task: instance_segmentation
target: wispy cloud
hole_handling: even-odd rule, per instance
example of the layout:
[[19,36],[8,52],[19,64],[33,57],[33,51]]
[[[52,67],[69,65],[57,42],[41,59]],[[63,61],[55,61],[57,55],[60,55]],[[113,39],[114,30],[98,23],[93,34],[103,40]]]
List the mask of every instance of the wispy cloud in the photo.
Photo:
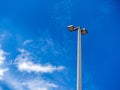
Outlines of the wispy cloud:
[[4,81],[12,90],[54,90],[58,88],[58,86],[50,81],[49,80],[41,79],[43,78],[39,76],[38,78],[37,76],[33,78],[34,77],[30,77],[24,76],[24,77],[20,79],[18,77],[14,77],[16,76],[12,74],[14,73],[8,72],[7,73],[5,76]]
[[[39,80],[39,79],[30,80],[32,80],[22,83],[22,85],[26,86],[29,90],[51,90],[50,88],[57,88],[57,85],[54,84],[45,80],[42,80],[42,79]],[[52,89],[53,90],[53,89]]]
[[3,68],[4,62],[6,58],[6,54],[8,54],[3,50],[2,50],[0,46],[0,80],[2,80],[5,72],[8,71],[8,68]]
[[1,66],[4,62],[6,58],[6,52],[5,51],[1,49],[1,46],[0,49],[0,64]]
[[[2,81],[6,83],[5,84],[13,90],[54,90],[60,87],[59,86],[59,85],[53,82],[56,82],[54,81],[48,80],[43,78],[40,76],[39,75],[39,79],[35,77],[34,79],[31,75],[28,79],[27,75],[28,76],[33,74],[30,72],[45,73],[52,73],[56,71],[58,72],[59,71],[64,70],[65,67],[61,65],[60,66],[56,66],[49,63],[48,65],[48,63],[43,65],[44,64],[39,63],[35,63],[34,61],[36,58],[34,60],[31,54],[32,53],[24,49],[19,49],[17,50],[21,53],[18,55],[17,55],[15,59],[17,68],[18,70],[18,72],[15,73],[15,72],[12,71],[12,67],[9,67],[9,69],[4,66],[6,63],[5,64],[6,59],[9,59],[5,56],[9,53],[5,52],[0,46],[0,80],[4,80]],[[16,77],[15,78],[16,74],[17,73],[21,73],[23,77]],[[32,41],[27,40],[29,41],[26,40],[24,43],[24,45],[26,45],[31,42],[33,41],[31,40]],[[52,45],[52,43],[48,41],[46,42],[50,45]],[[23,72],[27,72],[27,73],[25,76]],[[12,64],[13,66],[16,64]],[[2,90],[1,88],[0,90]]]
[[35,64],[33,62],[29,61],[21,61],[23,62],[19,62],[18,65],[18,69],[21,71],[34,72],[35,72],[39,73],[37,72],[42,73],[51,73],[55,71],[59,71],[64,69],[64,67],[62,66],[58,66],[58,67],[50,65],[51,64],[47,65]]
[[4,77],[4,81],[8,87],[9,87],[13,90],[25,90],[23,86],[19,80],[17,79],[19,78],[14,75],[14,72],[12,72],[8,71],[8,73],[7,71]]
[[[40,73],[52,73],[56,71],[60,71],[64,69],[66,67],[62,66],[56,66],[49,64],[44,64],[46,65],[35,63],[33,62],[33,58],[30,52],[24,49],[18,49],[20,53],[16,58],[17,59],[15,59],[18,70],[22,72],[20,73],[24,72],[28,72],[29,75],[31,72]],[[21,83],[19,86],[24,90],[26,89],[29,90],[55,90],[55,87],[56,89],[60,86],[55,84],[52,81],[46,80],[41,77],[38,79],[39,78],[34,78],[34,80],[31,76],[31,80],[29,77],[29,79],[25,78]],[[14,83],[13,85],[15,85]]]
[[[30,53],[29,51],[27,51],[29,47],[27,48],[26,48],[28,44],[31,44],[32,40],[26,40],[23,44],[22,42],[23,47],[25,44],[26,51],[25,49],[18,49],[20,53],[20,54],[16,56],[15,60],[17,63],[16,62],[17,68],[16,72],[14,66],[16,64],[12,63],[13,64],[9,65],[9,60],[11,60],[11,56],[10,58],[8,57],[7,56],[8,53],[3,50],[0,44],[0,80],[2,80],[5,85],[12,90],[56,90],[60,85],[56,81],[48,80],[47,77],[44,76],[44,78],[39,74],[35,74],[29,72],[46,73],[52,73],[58,71],[64,70],[65,67],[61,65],[59,66],[53,65],[47,62],[47,64],[36,63],[33,61],[37,61],[31,56],[31,52],[32,52],[33,52],[33,49],[32,49]],[[50,50],[51,51],[55,51],[53,41],[52,43],[52,39],[45,39],[45,41],[41,42],[41,48],[38,49],[44,52],[47,52],[49,48]],[[6,34],[4,34],[1,36],[0,43],[6,39]],[[2,90],[4,89],[2,85],[1,86],[0,90]],[[9,54],[12,56],[14,54],[14,53]],[[35,77],[38,76],[39,78],[39,79]],[[23,72],[28,72],[30,73],[25,73]],[[18,77],[15,76],[18,75]],[[48,74],[51,75],[53,74]],[[10,35],[12,35],[11,33]],[[34,74],[34,78],[33,77]],[[12,59],[13,61],[13,58]],[[9,67],[6,67],[7,66]]]
[[0,68],[0,80],[2,80],[5,72],[8,71],[8,68],[4,69]]
[[64,66],[57,66],[59,67],[55,66],[54,66],[50,64],[43,65],[39,64],[34,64],[36,63],[32,62],[30,55],[30,52],[27,51],[23,49],[19,49],[19,50],[21,53],[21,54],[17,56],[16,60],[17,62],[17,66],[20,71],[32,72],[43,73],[51,73],[55,71],[60,71],[64,69]]
[[27,40],[23,42],[23,45],[25,45],[32,42],[32,40]]

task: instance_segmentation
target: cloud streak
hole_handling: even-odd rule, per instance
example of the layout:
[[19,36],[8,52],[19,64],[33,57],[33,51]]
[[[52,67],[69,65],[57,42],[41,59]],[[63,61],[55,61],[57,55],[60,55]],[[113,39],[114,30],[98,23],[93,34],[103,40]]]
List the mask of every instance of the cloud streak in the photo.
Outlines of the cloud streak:
[[23,42],[23,45],[25,45],[32,42],[32,40],[27,40]]
[[23,86],[25,86],[30,90],[52,90],[49,88],[57,88],[57,85],[54,84],[50,82],[40,79],[41,80],[37,79],[33,79],[35,80],[32,80],[22,83]]
[[17,62],[17,66],[18,70],[23,71],[25,71],[29,73],[31,72],[44,73],[51,73],[55,71],[60,71],[64,69],[64,66],[57,66],[59,67],[55,66],[54,66],[50,64],[44,65],[38,64],[34,64],[36,63],[32,62],[30,54],[31,53],[23,49],[19,49],[19,50],[21,53],[21,54],[17,56],[16,60]]
[[62,66],[58,66],[58,67],[50,65],[51,64],[47,65],[44,65],[44,66],[40,64],[34,64],[33,62],[29,61],[22,61],[24,62],[19,62],[18,65],[18,69],[21,71],[33,72],[42,73],[51,73],[55,71],[59,71],[64,69],[64,67]]
[[6,54],[7,54],[5,51],[0,48],[0,80],[2,80],[4,76],[4,74],[7,70],[8,72],[8,68],[3,68],[4,62],[6,58]]
[[3,65],[6,58],[6,56],[5,58],[6,52],[1,49],[0,50],[0,65]]
[[8,68],[4,69],[0,68],[0,80],[2,80],[4,75],[7,70],[8,72]]

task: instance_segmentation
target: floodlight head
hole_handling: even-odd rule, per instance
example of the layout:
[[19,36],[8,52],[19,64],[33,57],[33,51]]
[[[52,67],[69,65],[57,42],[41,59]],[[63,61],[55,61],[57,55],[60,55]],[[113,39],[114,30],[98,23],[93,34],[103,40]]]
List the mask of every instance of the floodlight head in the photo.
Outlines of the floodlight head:
[[82,28],[81,30],[81,34],[87,34],[89,32],[85,29],[87,28]]
[[86,28],[75,27],[74,25],[68,25],[67,27],[69,31],[72,31],[81,30],[81,34],[83,34],[83,35],[88,33],[88,30],[87,32]]
[[69,31],[74,31],[79,29],[77,28],[76,28],[72,25],[68,25],[67,27]]

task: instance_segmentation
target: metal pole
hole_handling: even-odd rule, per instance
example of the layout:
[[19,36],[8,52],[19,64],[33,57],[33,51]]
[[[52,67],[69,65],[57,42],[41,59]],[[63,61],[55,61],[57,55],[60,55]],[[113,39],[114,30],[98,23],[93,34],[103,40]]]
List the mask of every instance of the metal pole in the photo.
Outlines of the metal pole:
[[82,68],[81,55],[81,30],[79,26],[78,31],[78,35],[77,48],[77,90],[82,90]]

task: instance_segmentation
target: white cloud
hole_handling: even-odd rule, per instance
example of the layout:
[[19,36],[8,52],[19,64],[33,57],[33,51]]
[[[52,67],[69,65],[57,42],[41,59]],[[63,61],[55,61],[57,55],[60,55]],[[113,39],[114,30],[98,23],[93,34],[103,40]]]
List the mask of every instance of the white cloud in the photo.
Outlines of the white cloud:
[[5,72],[8,71],[8,68],[4,69],[0,69],[0,80],[2,80]]
[[17,78],[15,74],[14,76],[14,72],[12,72],[8,71],[5,75],[4,77],[4,81],[6,84],[7,85],[13,90],[25,90],[23,86],[19,80],[18,81],[18,76]]
[[8,68],[2,68],[2,67],[4,64],[5,58],[6,60],[6,55],[7,53],[3,50],[2,50],[0,46],[0,80],[2,80],[4,76],[4,74],[7,70],[8,72]]
[[1,49],[0,50],[0,64],[1,66],[4,62],[6,58],[6,56],[5,58],[6,52]]
[[34,72],[48,73],[54,72],[55,71],[59,71],[63,69],[65,68],[62,66],[58,66],[58,67],[50,65],[44,65],[44,66],[40,64],[34,64],[33,62],[27,61],[22,61],[24,62],[19,62],[18,65],[18,69],[21,71]]
[[[35,57],[35,58],[31,56],[35,56],[33,55],[28,51],[24,49],[18,49],[18,50],[20,53],[21,54],[17,55],[16,60],[15,58],[16,65],[19,71],[21,71],[21,75],[23,72],[27,72],[27,74],[25,75],[26,76],[22,78],[21,81],[15,81],[19,83],[17,84],[13,83],[12,86],[15,87],[19,86],[21,89],[22,90],[54,90],[58,88],[59,86],[60,85],[56,85],[53,80],[53,82],[52,82],[48,80],[43,79],[40,75],[39,78],[41,79],[39,79],[36,77],[32,78],[34,77],[27,77],[26,75],[28,75],[28,76],[32,74],[31,72],[38,73],[52,73],[56,71],[60,71],[64,69],[65,67],[60,65],[60,66],[51,65],[50,63],[48,64],[49,63],[42,65],[44,64],[32,62],[37,58]],[[46,42],[48,46],[47,46],[43,49],[47,50],[45,49],[50,47],[49,46],[53,47],[53,43],[50,41],[46,40]],[[23,44],[23,45],[27,45],[29,43],[33,41],[26,40]]]
[[17,66],[20,71],[32,72],[43,73],[51,73],[55,71],[60,71],[64,69],[64,68],[65,67],[61,66],[56,67],[58,66],[53,66],[49,64],[46,65],[36,64],[31,61],[30,52],[27,51],[23,49],[19,49],[19,50],[21,53],[21,54],[17,56],[16,60],[17,62]]
[[31,90],[51,90],[51,88],[57,88],[57,85],[56,85],[45,80],[39,79],[41,80],[37,79],[33,79],[35,80],[32,80],[22,83],[25,87],[26,85],[28,89]]
[[[35,77],[33,78],[31,73],[23,75],[25,74],[21,72],[15,72],[13,66],[14,68],[13,64],[14,66],[13,62],[12,65],[10,67],[11,70],[8,70],[10,69],[6,67],[6,65],[9,66],[8,60],[6,59],[8,59],[7,54],[8,56],[8,53],[4,51],[1,47],[1,44],[0,46],[0,80],[2,80],[4,84],[8,86],[7,87],[12,89],[13,90],[54,90],[60,86],[58,85],[56,85],[53,80],[53,82],[52,82],[48,80],[43,79],[41,76],[38,77],[42,79],[39,79]],[[34,63],[33,60],[34,60],[32,56],[30,55],[31,53],[26,50],[22,49],[18,49],[20,53],[16,58],[15,61],[17,62],[17,66],[20,71],[29,72],[47,73],[51,73],[55,71],[60,71],[64,69],[64,66],[56,66],[49,64],[41,65],[43,64]],[[43,49],[47,50],[46,49],[53,46],[53,43],[51,41],[47,40],[46,41],[46,42],[48,46],[47,48],[47,46]],[[33,41],[31,40],[26,40],[23,44],[23,45],[27,45]],[[5,38],[5,34],[1,36],[0,37],[1,37],[0,42],[1,43],[1,41]],[[0,87],[0,90],[2,90],[5,88]],[[20,75],[17,74],[21,73],[20,74]],[[10,58],[9,59],[10,61]],[[17,75],[19,76],[16,76]],[[30,77],[27,77],[28,76]]]
[[32,42],[32,40],[27,40],[23,42],[23,45],[25,45]]
[[29,77],[25,76],[22,78],[21,79],[21,80],[10,72],[7,72],[7,73],[4,78],[4,82],[13,90],[56,90],[54,89],[59,87],[58,86],[50,81],[42,79],[39,75],[39,77],[36,77],[32,78],[34,77]]

